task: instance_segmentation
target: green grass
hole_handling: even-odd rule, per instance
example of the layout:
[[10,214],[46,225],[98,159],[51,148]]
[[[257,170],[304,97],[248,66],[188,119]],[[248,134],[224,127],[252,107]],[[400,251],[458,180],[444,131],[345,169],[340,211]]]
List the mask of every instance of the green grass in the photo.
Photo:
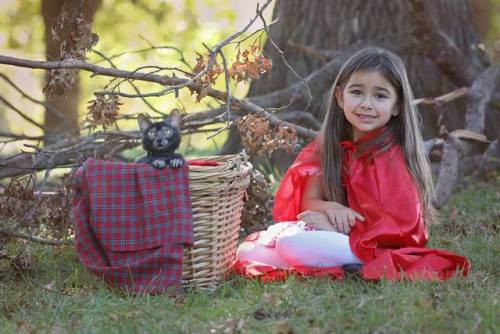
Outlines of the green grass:
[[446,282],[365,282],[351,276],[339,283],[326,279],[301,279],[293,277],[284,282],[265,284],[232,276],[216,291],[192,291],[177,299],[164,296],[130,296],[108,290],[105,285],[89,273],[79,264],[71,247],[33,247],[36,261],[31,271],[21,272],[9,268],[4,260],[0,266],[0,331],[6,333],[33,332],[134,333],[327,333],[500,333],[499,278],[499,263],[500,181],[493,184],[474,184],[458,190],[442,212],[443,224],[432,227],[430,246],[442,248],[465,255],[472,261],[473,270],[466,279],[456,278]]

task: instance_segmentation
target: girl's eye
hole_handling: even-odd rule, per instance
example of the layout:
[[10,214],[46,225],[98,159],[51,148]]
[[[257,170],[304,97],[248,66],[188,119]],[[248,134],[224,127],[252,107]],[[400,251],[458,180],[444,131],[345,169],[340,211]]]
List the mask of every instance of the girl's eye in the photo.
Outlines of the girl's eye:
[[355,89],[357,90],[352,90],[350,93],[353,95],[358,96],[362,94],[361,90],[359,90]]
[[378,99],[383,99],[387,98],[387,96],[382,94],[377,94],[376,97]]

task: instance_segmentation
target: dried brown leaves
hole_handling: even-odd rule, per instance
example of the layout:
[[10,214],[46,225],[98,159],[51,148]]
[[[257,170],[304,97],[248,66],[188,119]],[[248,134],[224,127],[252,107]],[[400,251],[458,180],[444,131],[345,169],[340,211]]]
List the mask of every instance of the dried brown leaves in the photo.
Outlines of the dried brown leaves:
[[264,175],[257,170],[253,170],[251,181],[247,190],[247,199],[245,202],[244,208],[242,212],[241,227],[245,230],[246,234],[261,230],[265,230],[272,222],[272,213],[271,215],[273,200],[273,196],[270,190],[269,182],[267,180]]
[[261,48],[257,45],[252,45],[250,48],[246,49],[242,52],[238,51],[236,58],[236,60],[232,65],[228,72],[230,77],[237,82],[253,80],[257,79],[263,74],[267,73],[271,69],[272,65],[272,61],[268,58],[261,54]]
[[[260,53],[262,49],[257,45],[253,45],[242,52],[239,49],[236,57],[236,61],[232,64],[228,70],[229,77],[237,82],[253,80],[257,79],[263,74],[267,72],[272,66],[271,60]],[[211,85],[215,84],[216,79],[224,72],[223,66],[221,66],[218,62],[216,57],[211,66],[205,74],[195,81],[202,85],[200,90],[191,90],[191,94],[196,94],[197,103],[206,96]],[[197,75],[206,69],[209,64],[209,56],[198,54],[197,62],[193,70],[193,76]]]
[[70,174],[64,174],[61,178],[61,185],[53,195],[47,196],[43,199],[42,204],[44,215],[39,217],[46,228],[48,236],[58,239],[66,238],[73,234],[73,225],[71,219],[71,214],[73,191],[70,185]]
[[100,94],[96,95],[96,99],[89,101],[89,105],[87,108],[87,114],[85,119],[82,125],[89,124],[93,129],[100,125],[105,130],[117,121],[118,113],[121,103],[118,96],[114,95],[104,95]]
[[73,69],[67,69],[61,68],[59,69],[49,70],[46,77],[46,84],[43,90],[49,97],[61,96],[66,95],[67,91],[74,85],[76,78],[77,70]]
[[[72,191],[68,182],[69,177],[66,173],[61,179],[61,186],[54,194],[46,195],[39,195],[35,196],[31,182],[25,178],[13,178],[4,192],[0,194],[0,217],[18,223],[22,222],[21,230],[25,227],[41,227],[38,234],[58,239],[65,238],[72,234],[71,211],[71,207]],[[28,211],[31,214],[27,215]]]
[[13,178],[5,190],[0,195],[0,216],[20,221],[31,208],[35,198],[32,185],[23,178]]
[[[223,71],[222,67],[217,63],[216,59],[213,64],[210,68],[205,75],[198,79],[198,82],[204,84],[214,84],[217,78]],[[197,62],[194,68],[193,67],[193,72],[195,75],[201,73],[207,67],[209,62],[209,58],[198,53]]]
[[238,128],[242,137],[243,144],[248,151],[257,154],[261,154],[265,153],[270,154],[277,149],[282,149],[291,152],[296,144],[298,143],[298,138],[295,129],[283,126],[271,127],[268,120],[261,116],[252,114],[241,117],[237,122]]
[[[212,65],[205,74],[200,77],[197,81],[201,86],[201,89],[197,91],[190,89],[192,94],[196,94],[196,98],[197,102],[198,102],[207,95],[209,89],[215,82],[218,77],[223,71],[223,70],[220,64],[219,65],[216,58]],[[193,70],[193,74],[197,75],[206,69],[209,63],[209,57],[199,54],[198,53],[197,62]]]
[[[66,1],[63,7],[60,15],[56,18],[55,22],[51,28],[51,36],[56,43],[62,40],[59,47],[60,49],[59,60],[85,60],[86,53],[97,43],[99,39],[98,35],[92,32],[92,22],[84,17],[81,6],[76,5],[70,1]],[[43,90],[49,96],[54,96],[65,95],[69,89],[73,86],[77,78],[78,70],[72,69],[55,69],[49,71],[47,77],[46,84]]]

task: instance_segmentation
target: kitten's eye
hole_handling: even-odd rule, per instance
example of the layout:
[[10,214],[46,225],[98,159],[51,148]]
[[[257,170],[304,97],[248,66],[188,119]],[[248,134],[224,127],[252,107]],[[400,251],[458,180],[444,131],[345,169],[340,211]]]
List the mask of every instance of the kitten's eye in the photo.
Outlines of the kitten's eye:
[[155,131],[156,130],[153,129],[149,130],[148,135],[150,137],[154,137],[155,135]]
[[172,134],[172,130],[167,128],[167,129],[164,130],[165,136],[170,137]]

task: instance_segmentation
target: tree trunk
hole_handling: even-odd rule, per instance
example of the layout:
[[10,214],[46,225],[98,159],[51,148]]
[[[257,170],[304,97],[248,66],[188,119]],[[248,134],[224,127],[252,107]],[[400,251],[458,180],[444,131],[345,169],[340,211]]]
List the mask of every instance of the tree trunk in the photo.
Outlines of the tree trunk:
[[495,10],[492,5],[491,0],[471,0],[472,11],[473,15],[473,21],[476,28],[478,35],[483,41],[487,36],[491,28],[492,18],[491,12]]
[[[311,1],[291,0],[283,1],[277,0],[273,15],[275,19],[279,13],[280,21],[270,28],[271,39],[282,49],[289,64],[303,77],[322,66],[325,62],[321,58],[305,51],[296,45],[324,51],[337,50],[361,40],[371,40],[389,35],[412,32],[415,22],[410,9],[409,1],[405,0],[315,0]],[[472,19],[472,11],[468,0],[441,0],[433,1],[425,0],[431,10],[432,22],[452,39],[462,53],[476,68],[485,68],[488,62],[477,48],[471,47],[480,43]],[[399,53],[407,65],[408,73],[416,97],[427,97],[440,95],[457,88],[456,84],[444,75],[432,60],[420,55]],[[264,94],[287,87],[298,80],[296,76],[286,66],[270,42],[265,45],[264,51],[273,61],[273,67],[270,72],[251,84],[249,97]],[[463,128],[466,103],[462,100],[457,100],[434,109],[428,107],[420,108],[423,120],[423,133],[426,138],[437,136],[438,111],[443,111],[443,121],[449,129]],[[234,129],[222,151],[226,153],[237,150],[240,144],[235,138],[239,136]],[[312,102],[307,110],[320,119],[320,108],[323,96],[313,96]],[[305,110],[308,101],[297,100],[287,109],[292,110]],[[494,123],[487,127],[486,133],[497,133],[493,124],[500,124],[497,115]],[[291,159],[287,158],[282,165],[286,166]],[[284,158],[275,156],[278,161]],[[495,116],[490,112],[489,118]]]
[[[52,96],[46,92],[45,99],[48,105],[45,111],[44,123],[46,128],[47,139],[45,140],[45,144],[50,144],[57,141],[57,135],[64,133],[78,133],[78,127],[79,78],[77,74],[73,85],[68,89],[64,95],[58,96]],[[71,31],[71,26],[65,25],[59,33],[59,38],[55,40],[51,30],[62,11],[65,1],[73,1],[71,0],[43,0],[41,10],[45,26],[45,36],[46,54],[47,60],[58,60],[62,59],[61,52],[61,45]],[[83,0],[84,22],[92,22],[95,13],[100,4],[101,0]]]

